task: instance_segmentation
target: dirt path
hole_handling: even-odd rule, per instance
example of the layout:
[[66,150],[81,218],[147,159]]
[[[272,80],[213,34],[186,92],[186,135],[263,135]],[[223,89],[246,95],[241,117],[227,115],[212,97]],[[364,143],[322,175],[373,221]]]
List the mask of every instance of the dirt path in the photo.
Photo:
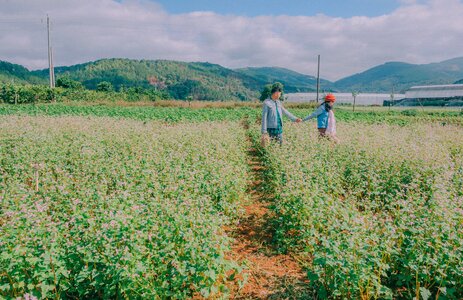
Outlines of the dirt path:
[[248,192],[250,196],[249,202],[245,207],[245,213],[235,231],[230,234],[236,239],[232,249],[233,259],[239,262],[246,262],[247,268],[245,273],[248,278],[243,288],[232,292],[231,299],[312,299],[307,288],[306,274],[294,258],[289,255],[278,254],[272,245],[272,229],[269,222],[273,217],[269,208],[273,198],[265,193],[263,185],[265,167],[263,166],[258,153],[256,149],[251,146],[248,152],[248,161],[251,171]]

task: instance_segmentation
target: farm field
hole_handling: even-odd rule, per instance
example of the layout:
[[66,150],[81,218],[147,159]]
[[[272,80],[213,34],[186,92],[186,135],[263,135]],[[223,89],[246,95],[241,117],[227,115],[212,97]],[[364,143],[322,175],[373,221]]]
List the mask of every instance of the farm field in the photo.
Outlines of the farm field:
[[[234,228],[245,220],[251,197],[250,185],[252,170],[249,164],[251,147],[262,166],[261,191],[270,202],[269,213],[261,217],[270,225],[272,255],[284,254],[294,258],[305,274],[305,297],[329,299],[459,299],[463,297],[463,213],[463,118],[460,111],[363,109],[353,113],[350,108],[337,107],[339,145],[317,138],[315,124],[285,124],[285,144],[281,147],[274,145],[264,149],[259,146],[260,128],[258,121],[260,109],[250,107],[228,108],[130,107],[57,105],[36,105],[0,106],[0,298],[12,299],[30,297],[64,299],[89,298],[162,299],[215,298],[241,298],[239,287],[245,286],[249,280],[242,274],[257,266],[233,258]],[[287,285],[272,296],[296,298],[298,294]],[[292,108],[296,115],[307,115],[314,108]]]
[[463,233],[460,229],[463,223],[463,131],[461,127],[424,124],[402,127],[391,125],[368,125],[351,123],[340,126],[338,133],[343,139],[338,146],[326,141],[318,141],[314,131],[307,133],[306,128],[292,126],[287,133],[287,144],[281,148],[271,147],[263,153],[269,173],[267,184],[275,193],[274,209],[278,217],[274,223],[275,233],[274,237],[281,251],[295,253],[306,267],[310,281],[319,298],[366,299],[461,299],[463,295]]
[[60,117],[9,117],[0,117],[0,175],[1,224],[0,245],[0,297],[13,298],[28,294],[43,298],[185,298],[196,293],[206,296],[223,288],[225,277],[237,271],[239,265],[224,258],[230,242],[221,228],[236,218],[245,187],[246,163],[243,155],[245,135],[241,128],[228,123],[164,126],[156,122],[145,124],[136,121],[105,118]]
[[[185,107],[187,104],[181,101],[159,101],[158,104],[143,103],[142,105],[135,103],[131,107],[127,101],[124,106],[119,106],[112,103],[105,103],[91,104],[78,102],[74,103],[62,103],[27,105],[16,105],[0,104],[0,115],[61,116],[91,116],[120,118],[147,121],[154,120],[171,123],[184,122],[229,121],[238,121],[248,117],[251,121],[259,119],[261,112],[260,103],[249,103],[249,107],[240,102],[236,103],[232,102],[214,103],[193,103],[194,108]],[[439,108],[428,108],[424,109],[414,108],[361,107],[357,107],[355,112],[351,112],[353,107],[345,106],[336,107],[336,118],[341,121],[350,122],[364,122],[370,124],[387,124],[406,125],[421,122],[438,122],[449,124],[463,125],[463,110],[456,108],[445,109]],[[312,112],[315,108],[314,104],[287,103],[285,106],[297,116],[305,116]],[[208,107],[215,104],[217,107]]]

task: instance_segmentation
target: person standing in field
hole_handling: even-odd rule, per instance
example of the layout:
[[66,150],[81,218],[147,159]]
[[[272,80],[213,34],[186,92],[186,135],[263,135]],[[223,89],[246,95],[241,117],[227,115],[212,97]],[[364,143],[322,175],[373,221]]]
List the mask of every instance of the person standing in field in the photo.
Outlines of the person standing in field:
[[335,96],[330,93],[325,96],[325,101],[311,114],[303,119],[304,122],[316,117],[317,117],[317,125],[320,138],[321,137],[327,137],[332,139],[336,142],[338,142],[336,135],[336,122],[333,109],[334,104],[336,100]]
[[278,141],[281,145],[283,142],[283,127],[282,114],[284,114],[288,117],[294,122],[301,123],[301,119],[296,117],[284,108],[280,99],[282,91],[281,87],[277,85],[273,85],[270,93],[270,97],[266,99],[263,103],[261,127],[262,137],[261,142],[262,146],[266,145],[268,140]]

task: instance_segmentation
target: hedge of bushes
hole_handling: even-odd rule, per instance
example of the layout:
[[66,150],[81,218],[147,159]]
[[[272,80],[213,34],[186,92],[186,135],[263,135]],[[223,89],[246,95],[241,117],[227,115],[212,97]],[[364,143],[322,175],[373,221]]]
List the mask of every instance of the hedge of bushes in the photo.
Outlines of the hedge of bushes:
[[119,92],[111,91],[97,91],[80,88],[77,89],[58,87],[52,89],[47,86],[41,85],[25,85],[3,84],[0,83],[0,103],[14,104],[35,103],[63,102],[66,101],[89,101],[106,100],[113,101],[117,100],[134,101],[139,101],[143,100],[148,101],[153,101],[170,98],[166,92],[153,89],[144,89],[133,87]]

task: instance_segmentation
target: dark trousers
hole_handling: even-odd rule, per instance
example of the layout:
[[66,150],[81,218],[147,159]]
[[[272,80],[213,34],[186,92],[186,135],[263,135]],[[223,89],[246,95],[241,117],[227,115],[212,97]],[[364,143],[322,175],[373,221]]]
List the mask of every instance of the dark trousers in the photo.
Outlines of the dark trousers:
[[320,137],[324,137],[322,138],[326,137],[326,128],[318,128],[319,136]]
[[283,142],[283,138],[282,133],[277,134],[269,133],[269,137],[271,141],[278,142],[281,146]]

